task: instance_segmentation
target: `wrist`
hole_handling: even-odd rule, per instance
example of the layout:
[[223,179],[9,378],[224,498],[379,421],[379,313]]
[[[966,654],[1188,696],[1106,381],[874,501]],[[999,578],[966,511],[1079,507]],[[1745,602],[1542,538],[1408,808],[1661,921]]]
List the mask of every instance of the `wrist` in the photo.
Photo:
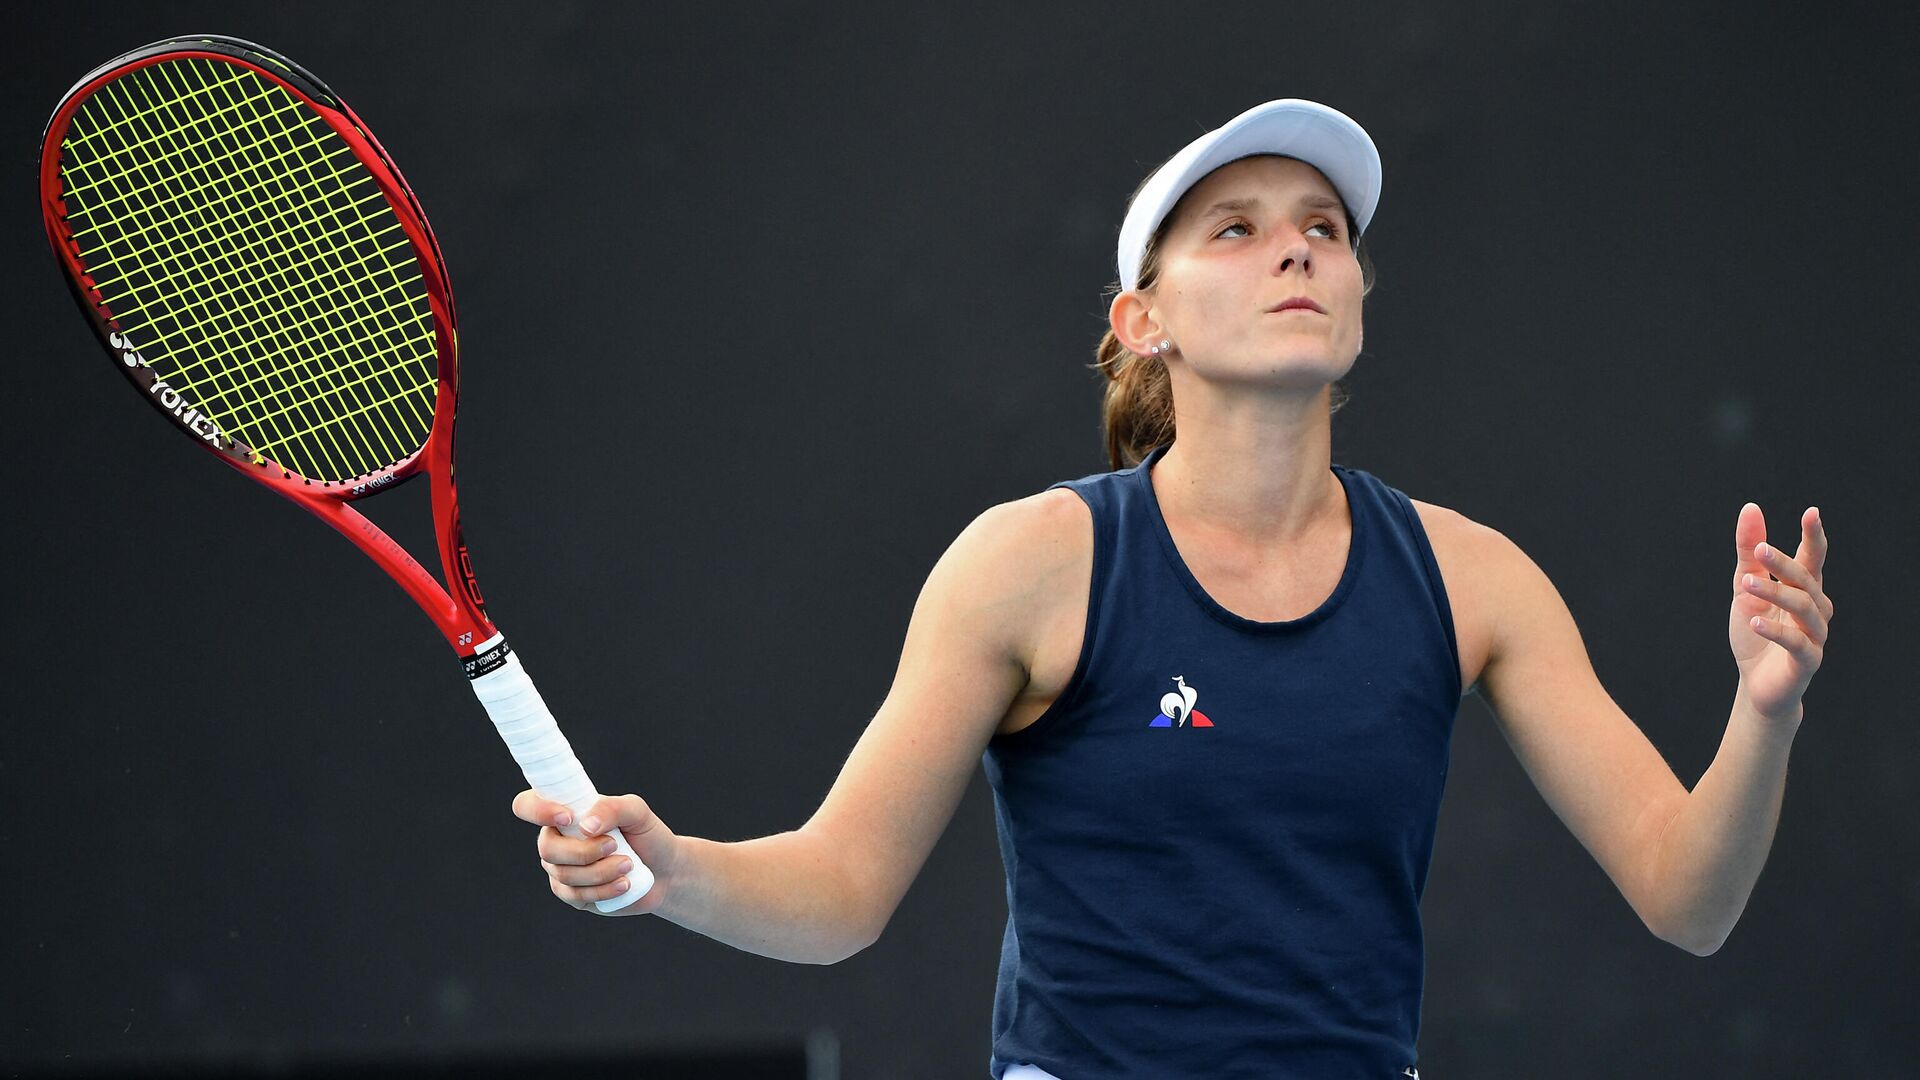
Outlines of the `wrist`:
[[1790,745],[1804,718],[1804,704],[1796,701],[1790,714],[1783,716],[1770,715],[1754,706],[1743,683],[1737,691],[1732,713],[1732,723],[1744,727],[1767,741]]
[[700,871],[702,848],[715,846],[714,841],[688,836],[675,836],[671,856],[657,866],[649,864],[655,875],[655,889],[659,894],[658,906],[651,913],[678,925],[687,926],[687,921],[703,904],[699,896],[701,890]]

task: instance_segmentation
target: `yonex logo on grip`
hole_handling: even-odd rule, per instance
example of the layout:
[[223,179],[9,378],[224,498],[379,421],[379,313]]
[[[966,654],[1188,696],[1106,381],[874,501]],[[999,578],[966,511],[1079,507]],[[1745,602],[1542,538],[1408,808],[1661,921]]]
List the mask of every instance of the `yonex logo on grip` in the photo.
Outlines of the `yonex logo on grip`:
[[[226,440],[224,435],[210,419],[188,404],[183,395],[163,379],[155,378],[147,390],[161,407],[172,415],[191,433],[210,445],[218,447]],[[123,364],[129,368],[148,367],[147,361],[134,350],[129,339],[116,332],[109,332],[108,343],[120,353]]]
[[486,651],[464,659],[463,664],[467,678],[472,681],[490,673],[505,665],[512,651],[504,639]]

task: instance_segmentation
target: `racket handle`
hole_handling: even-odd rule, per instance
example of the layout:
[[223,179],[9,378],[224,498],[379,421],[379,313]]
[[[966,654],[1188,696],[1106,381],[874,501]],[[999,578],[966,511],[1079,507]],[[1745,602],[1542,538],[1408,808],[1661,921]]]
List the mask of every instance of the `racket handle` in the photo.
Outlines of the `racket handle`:
[[[498,635],[466,662],[472,687],[521,769],[530,786],[545,799],[564,804],[572,810],[574,822],[562,830],[567,836],[582,837],[578,823],[600,796],[517,657]],[[618,827],[610,831],[618,853],[632,860],[628,891],[615,897],[593,903],[601,914],[620,910],[645,895],[654,884],[653,874],[632,848]]]

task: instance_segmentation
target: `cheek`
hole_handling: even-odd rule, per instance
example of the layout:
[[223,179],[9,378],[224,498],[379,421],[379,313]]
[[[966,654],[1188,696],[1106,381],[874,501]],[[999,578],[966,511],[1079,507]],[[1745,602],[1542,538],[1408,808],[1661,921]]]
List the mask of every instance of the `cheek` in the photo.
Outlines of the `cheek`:
[[1343,329],[1347,334],[1356,338],[1363,332],[1364,301],[1362,284],[1358,266],[1353,266],[1350,281],[1343,281],[1340,293],[1342,308],[1345,313]]
[[1195,280],[1192,274],[1188,279],[1170,289],[1164,305],[1164,314],[1170,323],[1183,329],[1183,336],[1189,339],[1216,335],[1236,308],[1231,281],[1208,279]]
[[1262,284],[1254,274],[1219,274],[1199,282],[1190,282],[1185,300],[1187,310],[1217,324],[1222,320],[1238,318],[1243,320],[1249,310],[1257,307],[1263,298],[1261,291]]

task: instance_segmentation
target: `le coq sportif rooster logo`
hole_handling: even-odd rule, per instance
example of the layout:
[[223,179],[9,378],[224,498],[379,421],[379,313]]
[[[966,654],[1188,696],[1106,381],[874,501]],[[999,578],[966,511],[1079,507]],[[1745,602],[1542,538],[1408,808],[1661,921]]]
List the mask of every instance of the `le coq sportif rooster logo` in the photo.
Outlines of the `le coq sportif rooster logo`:
[[1164,695],[1161,700],[1159,713],[1150,723],[1149,727],[1179,727],[1210,728],[1216,725],[1204,714],[1193,707],[1198,697],[1197,690],[1185,683],[1184,676],[1173,676],[1177,689]]

